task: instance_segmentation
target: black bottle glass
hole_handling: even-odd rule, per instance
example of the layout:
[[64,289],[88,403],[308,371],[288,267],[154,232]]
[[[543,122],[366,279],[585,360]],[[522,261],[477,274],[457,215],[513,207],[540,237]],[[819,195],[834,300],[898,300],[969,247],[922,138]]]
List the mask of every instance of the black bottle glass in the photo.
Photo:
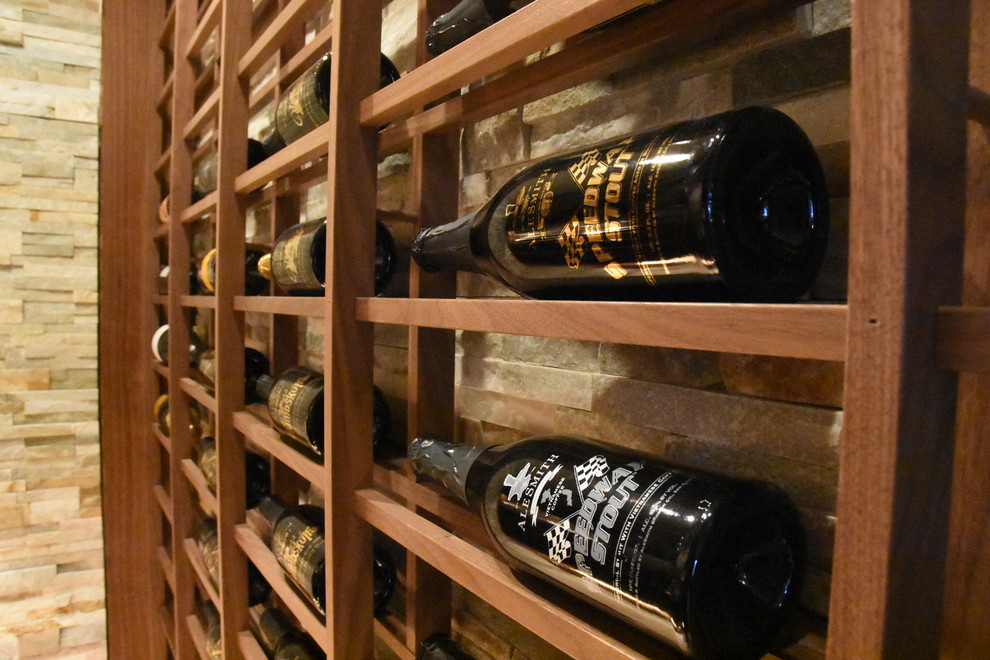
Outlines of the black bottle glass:
[[[169,324],[163,324],[154,332],[151,342],[152,353],[156,361],[167,366],[168,362]],[[205,343],[198,335],[195,331],[190,330],[189,335],[189,365],[196,364],[195,363],[205,348]]]
[[[262,275],[272,280],[283,290],[294,295],[323,295],[326,275],[326,219],[319,219],[295,225],[284,232],[276,239],[270,256],[263,257],[257,267]],[[397,267],[397,251],[391,234],[384,224],[376,221],[375,264],[375,295],[381,294],[392,279]]]
[[[249,246],[245,249],[245,277],[244,294],[250,296],[267,294],[269,290],[269,281],[259,271],[258,265],[261,258],[266,254],[265,250]],[[213,247],[202,259],[196,273],[199,287],[208,295],[214,295],[216,291],[216,258],[217,250]]]
[[[192,201],[195,203],[217,188],[217,153],[213,152],[196,163],[193,169]],[[248,138],[247,143],[247,167],[251,168],[263,161],[266,157],[265,148],[260,141]]]
[[272,524],[271,550],[291,581],[306,598],[321,613],[325,614],[325,561],[324,510],[318,507],[309,505],[287,506],[274,497],[267,497],[260,502],[259,509]]
[[417,651],[416,660],[474,660],[474,658],[461,649],[454,641],[445,635],[439,633],[430,636],[418,646]]
[[[331,54],[327,53],[290,85],[281,98],[275,110],[275,126],[268,131],[264,141],[264,149],[267,155],[272,154],[328,121],[329,117],[329,95],[331,68]],[[398,70],[387,56],[381,53],[380,89],[399,78]]]
[[521,293],[537,298],[588,299],[794,301],[808,290],[822,261],[827,238],[828,200],[824,175],[813,147],[797,123],[774,109],[753,107],[677,124],[540,162],[512,178],[476,213],[449,224],[420,231],[412,247],[413,258],[427,271],[448,268],[488,273]]
[[[257,403],[263,401],[258,392],[257,381],[267,375],[270,369],[268,358],[261,352],[249,347],[244,348],[244,398],[245,404]],[[215,386],[216,372],[216,354],[212,348],[203,352],[196,364],[198,374],[206,387],[212,390]]]
[[257,626],[257,637],[267,656],[273,660],[325,660],[326,654],[306,635],[290,623],[289,619],[282,611],[272,608],[267,608],[260,614]]
[[548,579],[697,658],[743,659],[763,657],[797,603],[804,563],[805,539],[796,511],[783,493],[767,484],[738,481],[669,466],[649,458],[580,438],[547,436],[498,447],[478,448],[421,437],[411,444],[409,454],[416,472],[438,479],[480,515],[490,535],[514,567]]
[[[164,296],[168,295],[169,289],[170,266],[166,264],[160,270],[157,282],[157,291],[160,295]],[[189,295],[202,295],[202,291],[197,272],[197,268],[192,261],[188,273],[189,287],[188,291]]]
[[[257,507],[261,500],[270,494],[271,487],[269,462],[261,455],[248,451],[245,455],[245,475],[246,509],[252,509]],[[199,440],[198,447],[197,463],[211,491],[216,492],[217,463],[216,442],[212,436],[205,436]]]
[[[220,585],[219,548],[219,544],[216,523],[213,519],[204,519],[197,528],[196,535],[197,544],[201,552],[204,564],[214,584]],[[255,566],[249,562],[247,569],[248,591],[248,606],[255,606],[267,600],[273,591],[270,586]]]

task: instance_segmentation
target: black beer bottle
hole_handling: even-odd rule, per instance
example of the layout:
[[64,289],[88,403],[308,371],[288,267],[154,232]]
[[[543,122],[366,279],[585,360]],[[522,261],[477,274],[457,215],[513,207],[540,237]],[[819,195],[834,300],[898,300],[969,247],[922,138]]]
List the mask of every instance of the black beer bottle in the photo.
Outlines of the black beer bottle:
[[777,110],[753,107],[677,124],[543,161],[521,172],[501,188],[478,212],[449,224],[421,230],[411,248],[415,260],[427,271],[449,268],[490,274],[522,294],[538,298],[587,299],[794,301],[808,290],[822,261],[827,237],[828,203],[824,175],[812,145],[797,124]]
[[[282,96],[275,110],[274,126],[270,127],[264,140],[264,152],[269,156],[328,121],[329,117],[329,96],[331,65],[331,54],[327,53],[291,84]],[[381,53],[380,60],[381,66],[379,87],[382,88],[400,78],[399,73],[395,66],[387,56]]]
[[326,654],[307,636],[290,623],[288,618],[282,611],[272,608],[267,608],[261,613],[257,626],[257,634],[259,642],[269,658],[273,660],[325,660]]
[[[252,509],[257,507],[261,500],[270,494],[271,487],[269,462],[261,455],[248,451],[245,455],[245,477],[246,509]],[[216,444],[215,439],[211,436],[205,436],[199,440],[198,447],[197,465],[200,469],[211,491],[216,492],[217,461]]]
[[804,534],[796,513],[785,494],[766,484],[738,481],[669,466],[655,460],[579,438],[549,435],[499,447],[478,448],[421,437],[412,443],[408,453],[417,472],[440,481],[482,516],[486,529],[513,566],[552,581],[697,658],[742,659],[763,657],[797,603],[805,555]]
[[[326,268],[326,219],[319,219],[291,226],[276,239],[271,254],[261,258],[257,268],[261,275],[275,282],[283,290],[294,295],[324,295]],[[383,293],[395,273],[398,259],[395,244],[391,234],[384,224],[376,221],[375,264],[375,295]]]
[[[219,544],[216,523],[214,519],[206,519],[197,527],[196,540],[202,555],[204,564],[215,586],[219,586],[220,582],[219,551]],[[249,562],[247,568],[248,590],[248,602],[249,606],[257,605],[267,600],[273,590],[255,566]]]

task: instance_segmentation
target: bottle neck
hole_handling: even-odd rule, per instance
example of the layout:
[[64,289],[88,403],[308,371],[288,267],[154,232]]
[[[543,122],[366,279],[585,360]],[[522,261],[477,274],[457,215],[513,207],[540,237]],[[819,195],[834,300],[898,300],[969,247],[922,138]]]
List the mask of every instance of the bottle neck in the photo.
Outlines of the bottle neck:
[[450,223],[423,229],[416,236],[411,246],[411,253],[417,264],[428,273],[444,269],[454,269],[481,273],[485,272],[480,266],[471,248],[471,232],[476,214],[470,214]]
[[287,509],[287,506],[273,496],[269,496],[264,498],[259,502],[258,509],[273,526],[274,526]]
[[466,485],[469,471],[478,457],[488,449],[487,447],[475,447],[462,443],[448,442],[434,436],[421,436],[411,442],[408,453],[412,466],[417,474],[431,478],[441,484],[467,504],[469,503]]
[[275,382],[274,377],[269,374],[265,373],[258,376],[255,382],[255,390],[261,399],[266,402],[269,400],[271,392]]

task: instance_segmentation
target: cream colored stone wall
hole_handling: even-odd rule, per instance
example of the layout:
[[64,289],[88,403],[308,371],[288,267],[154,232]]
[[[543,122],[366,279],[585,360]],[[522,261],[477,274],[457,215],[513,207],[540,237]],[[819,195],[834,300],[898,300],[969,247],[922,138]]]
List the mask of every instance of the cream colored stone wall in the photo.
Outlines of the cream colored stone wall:
[[98,115],[100,86],[101,0],[3,0],[0,4],[0,658],[105,658],[105,624],[100,486],[97,378],[97,309]]

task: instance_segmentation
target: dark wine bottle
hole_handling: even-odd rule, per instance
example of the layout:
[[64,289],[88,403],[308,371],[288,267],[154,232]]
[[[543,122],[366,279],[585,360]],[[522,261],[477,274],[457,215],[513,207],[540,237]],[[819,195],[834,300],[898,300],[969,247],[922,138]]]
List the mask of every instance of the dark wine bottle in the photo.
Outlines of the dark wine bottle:
[[[279,563],[296,586],[321,613],[325,614],[325,564],[324,509],[310,505],[287,506],[273,496],[262,500],[259,509],[272,524],[271,548]],[[374,610],[376,616],[383,612],[394,591],[396,579],[395,567],[387,551],[376,544],[373,548]]]
[[[267,155],[272,154],[328,121],[329,117],[329,96],[331,65],[331,54],[327,53],[290,85],[281,98],[275,110],[274,126],[265,131],[264,148]],[[387,56],[381,53],[380,89],[399,79],[399,72]]]
[[392,429],[392,423],[391,412],[384,394],[377,386],[373,386],[373,456],[377,459],[385,458],[393,446],[391,437]]
[[207,657],[211,660],[223,660],[221,626],[220,617],[214,605],[207,601],[200,601],[198,607],[200,614],[205,625],[205,642]]
[[[167,437],[170,436],[170,426],[171,422],[169,404],[169,398],[167,394],[162,394],[156,400],[153,407],[153,416],[156,425],[162,434]],[[188,410],[189,422],[189,428],[194,438],[199,438],[201,431],[201,417],[196,407],[190,406]]]
[[[160,270],[157,283],[157,291],[160,295],[164,296],[168,295],[168,289],[170,273],[170,266],[166,264]],[[192,263],[189,271],[189,295],[201,295],[202,293],[195,265]]]
[[[214,519],[205,519],[198,525],[196,533],[196,540],[205,566],[215,586],[220,584],[219,545],[216,523]],[[254,565],[249,562],[247,567],[248,601],[249,606],[257,605],[267,600],[272,592],[272,588]]]
[[[261,500],[270,494],[271,487],[269,462],[261,455],[248,451],[245,455],[246,509],[252,509],[257,507]],[[199,440],[197,462],[211,491],[216,492],[217,478],[217,456],[215,439],[211,436],[205,436]]]
[[784,494],[767,484],[739,481],[670,466],[655,460],[579,438],[549,435],[499,447],[477,448],[426,437],[415,440],[408,451],[415,471],[441,482],[481,516],[490,535],[514,567],[552,581],[697,658],[741,659],[763,657],[797,603],[803,572],[806,540],[796,512]]
[[[269,281],[259,272],[258,265],[259,261],[266,254],[265,250],[254,247],[248,247],[245,251],[245,283],[244,294],[250,296],[267,294],[269,287]],[[197,273],[197,281],[204,292],[208,295],[213,295],[216,291],[216,259],[217,249],[213,248],[207,252],[201,261]]]
[[828,198],[824,175],[813,147],[796,122],[774,109],[752,107],[670,126],[540,162],[513,177],[476,213],[449,224],[422,230],[412,245],[413,258],[427,271],[449,268],[488,273],[521,293],[537,298],[695,300],[794,301],[808,290],[823,259],[828,227]]
[[465,652],[451,639],[444,634],[436,633],[419,644],[417,651],[416,660],[474,660],[474,658]]
[[[276,239],[271,254],[261,258],[258,264],[258,269],[261,275],[277,283],[280,288],[294,295],[323,295],[326,275],[326,219],[320,219],[292,226]],[[395,273],[398,259],[395,243],[389,230],[380,222],[376,222],[375,263],[375,295],[381,294],[392,279]]]
[[[244,397],[245,405],[264,401],[257,392],[257,383],[260,378],[269,375],[269,361],[264,354],[250,347],[244,347]],[[197,361],[197,373],[201,378],[203,385],[212,390],[215,386],[216,370],[216,358],[214,349],[205,350]]]
[[258,507],[272,525],[271,550],[291,581],[312,605],[321,613],[325,614],[325,560],[324,509],[310,505],[287,506],[272,496],[262,499]]
[[[262,400],[266,400],[273,427],[319,457],[324,457],[324,380],[322,374],[306,366],[298,366],[288,369],[277,378],[266,375],[258,378],[257,391]],[[373,423],[373,447],[379,452],[386,448],[391,430],[391,416],[384,395],[373,385],[374,406]]]
[[[153,335],[151,343],[152,354],[157,361],[162,364],[167,365],[168,361],[169,324],[164,324],[157,329]],[[190,365],[196,364],[205,347],[205,343],[194,331],[190,330],[189,335],[189,361]]]
[[261,613],[258,622],[256,631],[258,640],[267,656],[273,660],[325,660],[326,654],[306,635],[290,623],[288,618],[280,609],[268,608]]
[[[196,202],[215,190],[217,185],[217,153],[213,152],[200,160],[194,165],[193,176],[192,201]],[[247,159],[247,167],[251,168],[263,161],[267,156],[264,146],[260,141],[248,138],[247,143],[248,154]]]

